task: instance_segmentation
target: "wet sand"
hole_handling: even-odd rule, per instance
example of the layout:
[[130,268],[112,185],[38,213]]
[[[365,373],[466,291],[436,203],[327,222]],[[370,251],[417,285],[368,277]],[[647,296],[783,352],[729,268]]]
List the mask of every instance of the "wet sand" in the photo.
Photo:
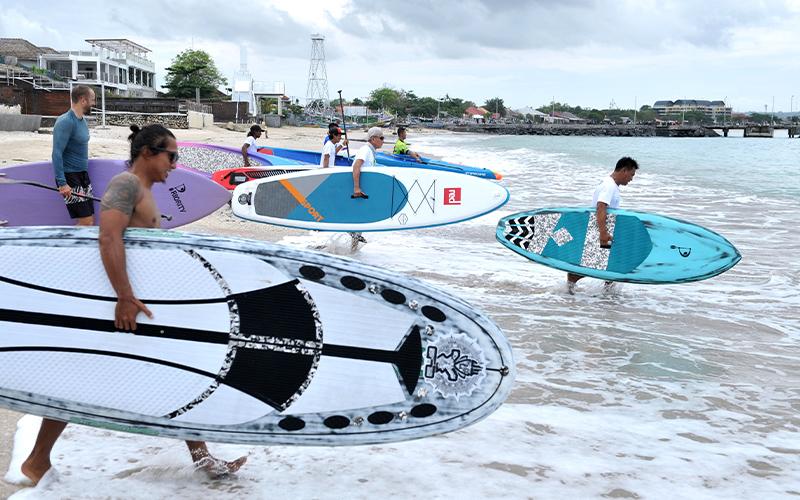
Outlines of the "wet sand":
[[19,488],[19,487],[5,483],[2,479],[8,469],[12,450],[14,435],[16,428],[16,423],[20,416],[20,414],[8,410],[0,409],[0,498],[6,498]]

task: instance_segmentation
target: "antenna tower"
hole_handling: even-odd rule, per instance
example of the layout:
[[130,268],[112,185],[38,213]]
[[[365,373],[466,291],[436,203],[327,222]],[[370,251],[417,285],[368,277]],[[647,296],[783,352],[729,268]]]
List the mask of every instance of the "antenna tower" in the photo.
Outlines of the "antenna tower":
[[311,34],[312,46],[308,78],[308,85],[306,95],[306,104],[305,113],[308,115],[325,117],[331,114],[325,59],[324,40],[324,36],[317,34]]

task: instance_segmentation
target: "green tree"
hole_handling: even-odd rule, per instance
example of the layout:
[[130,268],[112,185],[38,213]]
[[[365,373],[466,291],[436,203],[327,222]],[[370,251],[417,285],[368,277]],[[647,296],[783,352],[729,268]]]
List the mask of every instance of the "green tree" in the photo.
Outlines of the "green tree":
[[692,124],[697,124],[710,123],[714,121],[702,111],[687,111],[684,115],[685,122]]
[[363,106],[364,104],[364,103],[361,99],[357,98],[354,98],[352,101],[352,105],[357,106]]
[[370,109],[377,110],[383,109],[395,113],[400,109],[402,96],[400,92],[394,89],[387,87],[382,87],[372,91],[366,104]]
[[651,106],[647,105],[643,105],[638,112],[636,117],[638,122],[650,122],[655,120],[657,116],[656,112]]
[[466,101],[460,98],[452,98],[447,94],[443,100],[442,100],[440,108],[441,112],[449,116],[462,117],[467,108],[476,104],[471,101]]
[[409,107],[409,114],[417,116],[432,118],[436,116],[439,106],[439,102],[435,99],[431,97],[425,97],[414,100]]
[[581,117],[586,119],[594,123],[601,124],[606,117],[606,114],[602,111],[596,109],[592,109],[584,112],[584,113]]
[[297,102],[294,103],[290,103],[288,107],[288,112],[294,115],[301,115],[305,109]]
[[507,113],[504,103],[503,99],[498,97],[494,97],[486,101],[483,107],[491,113],[498,113],[500,116],[505,117]]
[[749,115],[749,121],[757,123],[771,123],[772,119],[772,115],[767,113],[762,113],[754,112]]
[[187,49],[176,56],[172,61],[171,66],[167,68],[167,73],[164,86],[169,90],[167,95],[175,97],[195,97],[195,89],[200,88],[200,97],[210,97],[220,85],[224,85],[228,82],[220,73],[210,55],[204,51]]

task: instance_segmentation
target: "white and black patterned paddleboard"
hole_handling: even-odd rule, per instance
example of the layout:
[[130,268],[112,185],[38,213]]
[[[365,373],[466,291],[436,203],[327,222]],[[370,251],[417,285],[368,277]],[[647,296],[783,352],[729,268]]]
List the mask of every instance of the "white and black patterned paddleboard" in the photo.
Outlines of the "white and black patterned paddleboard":
[[510,346],[497,325],[470,305],[417,280],[346,259],[253,241],[150,230],[130,230],[125,234],[128,271],[135,294],[148,305],[155,318],[139,315],[136,333],[116,332],[113,321],[116,299],[99,258],[96,228],[21,228],[0,231],[0,406],[77,423],[139,433],[219,442],[348,445],[413,439],[462,428],[491,414],[509,394],[515,373]]

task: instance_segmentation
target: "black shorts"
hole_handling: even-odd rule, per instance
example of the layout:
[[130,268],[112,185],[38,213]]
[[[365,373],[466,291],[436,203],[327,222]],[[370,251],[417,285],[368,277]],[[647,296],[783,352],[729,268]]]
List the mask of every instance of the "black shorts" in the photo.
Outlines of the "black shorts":
[[76,194],[87,196],[92,196],[92,188],[88,172],[84,171],[82,172],[69,172],[65,173],[65,178],[68,185],[72,188],[73,194],[65,199],[65,203],[70,216],[73,219],[94,216],[94,210],[93,201],[82,196],[76,196]]

